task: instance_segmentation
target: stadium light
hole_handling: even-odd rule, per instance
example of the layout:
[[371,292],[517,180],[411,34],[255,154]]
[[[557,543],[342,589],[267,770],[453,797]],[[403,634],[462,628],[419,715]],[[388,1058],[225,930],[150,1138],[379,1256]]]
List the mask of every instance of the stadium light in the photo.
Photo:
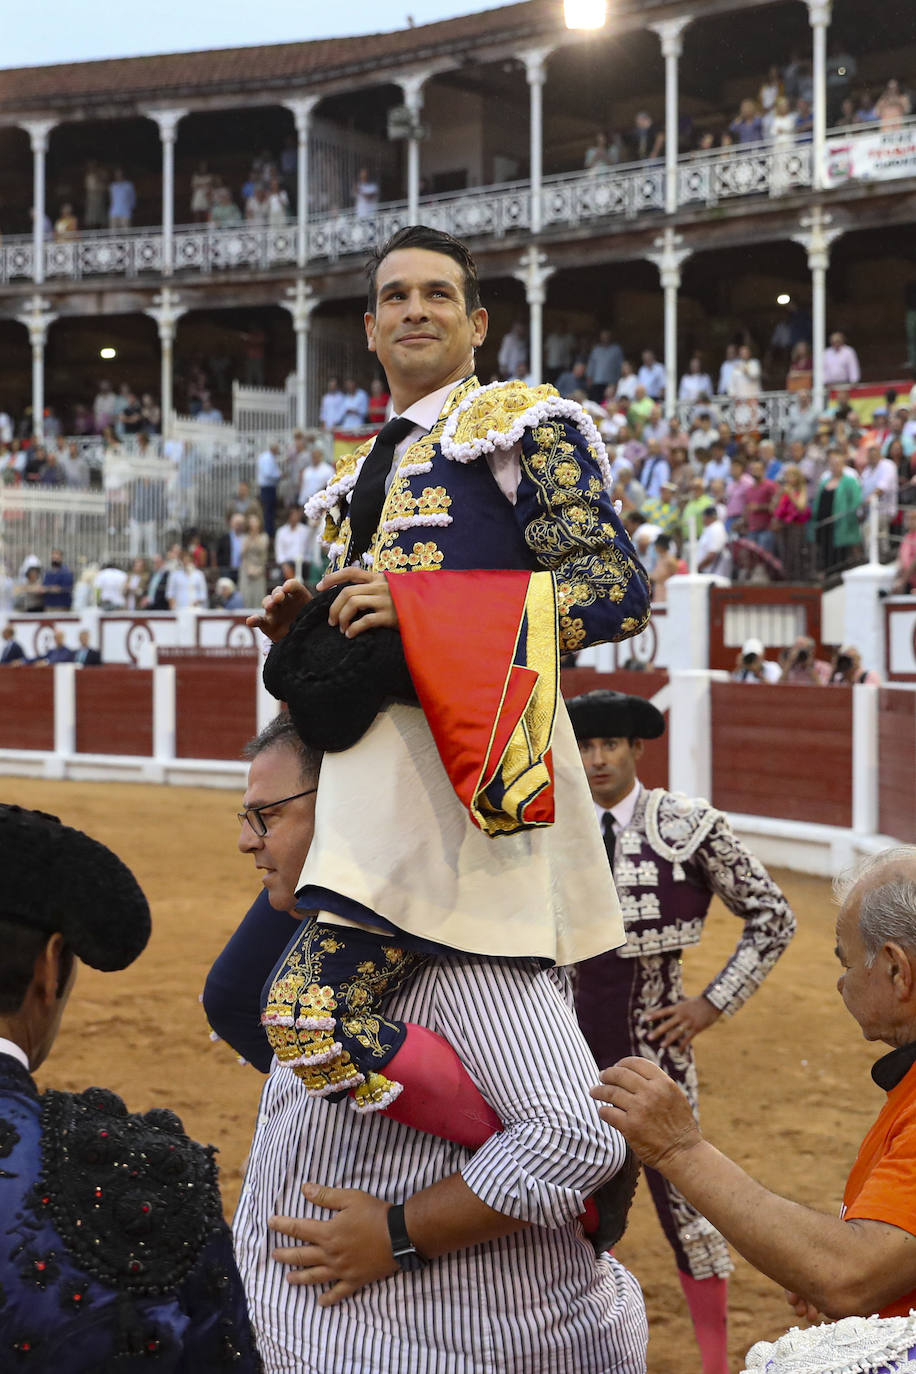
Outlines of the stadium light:
[[601,28],[605,25],[607,18],[607,0],[564,0],[564,17],[567,28],[581,30],[592,30]]
[[791,302],[791,296],[787,293],[782,293],[776,297],[777,305],[786,306]]
[[99,354],[100,358],[107,361],[116,358],[117,354],[116,349],[112,347],[102,347]]

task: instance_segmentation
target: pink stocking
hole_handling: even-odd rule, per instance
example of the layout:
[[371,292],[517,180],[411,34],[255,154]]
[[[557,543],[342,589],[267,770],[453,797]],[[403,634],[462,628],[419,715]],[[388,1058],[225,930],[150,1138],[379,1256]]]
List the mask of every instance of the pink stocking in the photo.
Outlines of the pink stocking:
[[727,1279],[714,1276],[699,1280],[679,1270],[679,1278],[690,1313],[701,1355],[703,1374],[729,1374],[727,1351]]

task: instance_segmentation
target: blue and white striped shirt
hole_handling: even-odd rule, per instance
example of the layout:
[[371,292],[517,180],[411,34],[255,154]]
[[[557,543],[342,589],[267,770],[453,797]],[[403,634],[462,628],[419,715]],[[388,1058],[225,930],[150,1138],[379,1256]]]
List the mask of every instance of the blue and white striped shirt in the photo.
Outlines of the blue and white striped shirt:
[[[448,1040],[505,1126],[475,1153],[377,1114],[357,1116],[347,1104],[309,1098],[291,1070],[274,1065],[263,1092],[249,1166],[234,1225],[237,1257],[267,1374],[644,1374],[647,1331],[643,1298],[634,1276],[608,1256],[596,1259],[576,1220],[588,1195],[617,1171],[625,1154],[620,1136],[601,1121],[587,1091],[598,1072],[575,1021],[565,970],[538,970],[534,963],[456,958],[424,966],[390,1001],[388,1015],[428,1026]],[[268,1216],[327,1216],[303,1199],[302,1182],[365,1190],[394,1203],[457,1171],[486,1205],[534,1225],[511,1236],[440,1257],[420,1271],[397,1273],[327,1310],[317,1306],[318,1288],[288,1285],[285,1268],[271,1258]]]

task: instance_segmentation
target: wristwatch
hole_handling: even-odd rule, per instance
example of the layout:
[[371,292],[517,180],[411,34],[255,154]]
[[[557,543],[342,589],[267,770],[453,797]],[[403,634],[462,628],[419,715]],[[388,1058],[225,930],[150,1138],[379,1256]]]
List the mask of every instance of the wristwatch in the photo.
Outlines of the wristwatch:
[[411,1272],[424,1268],[430,1261],[416,1249],[410,1238],[406,1226],[403,1203],[390,1206],[387,1215],[388,1228],[394,1257],[402,1271]]

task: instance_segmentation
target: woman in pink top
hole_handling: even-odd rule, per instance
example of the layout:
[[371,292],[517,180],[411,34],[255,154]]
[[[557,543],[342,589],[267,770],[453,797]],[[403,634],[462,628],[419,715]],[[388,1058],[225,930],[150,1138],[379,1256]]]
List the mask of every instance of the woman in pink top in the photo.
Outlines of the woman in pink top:
[[783,470],[781,492],[773,513],[773,525],[776,541],[776,552],[782,563],[786,579],[791,582],[802,581],[805,575],[807,562],[806,525],[810,522],[812,514],[805,477],[797,465],[788,463]]

